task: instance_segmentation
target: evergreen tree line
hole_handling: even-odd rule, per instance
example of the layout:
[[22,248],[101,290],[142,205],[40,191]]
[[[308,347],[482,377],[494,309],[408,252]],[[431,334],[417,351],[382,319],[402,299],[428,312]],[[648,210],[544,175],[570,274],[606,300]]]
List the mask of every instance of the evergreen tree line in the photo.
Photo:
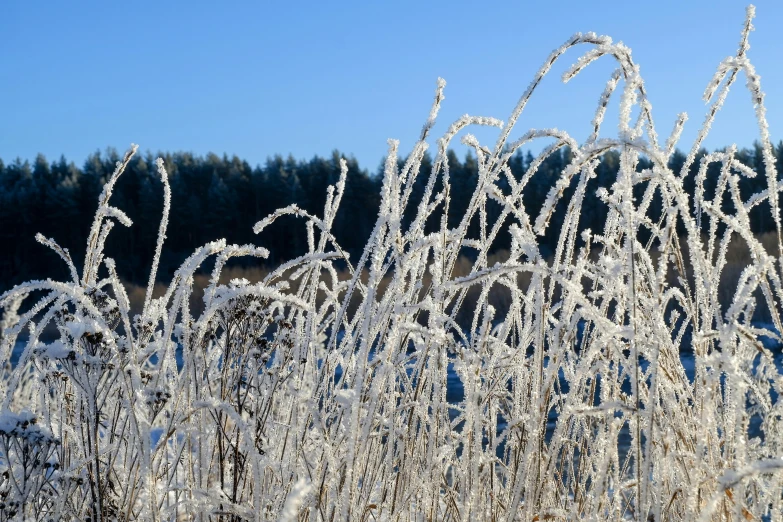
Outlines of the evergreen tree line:
[[[239,158],[209,154],[203,157],[183,152],[134,157],[115,188],[112,204],[125,212],[135,223],[127,229],[119,225],[111,234],[105,251],[116,260],[120,276],[128,281],[145,285],[154,251],[163,204],[162,186],[153,161],[159,156],[164,159],[172,191],[171,215],[158,276],[168,280],[181,262],[199,246],[219,238],[238,244],[252,243],[268,248],[272,255],[264,263],[273,266],[305,253],[307,244],[304,222],[291,216],[283,217],[257,237],[251,230],[254,224],[279,208],[295,203],[312,214],[322,216],[327,186],[338,182],[341,154],[335,150],[329,158],[316,157],[306,162],[276,155],[255,168]],[[122,156],[114,149],[90,155],[81,168],[63,158],[50,164],[42,154],[31,163],[18,159],[7,165],[0,159],[0,291],[26,280],[47,278],[60,279],[69,277],[63,262],[51,251],[34,240],[37,231],[68,249],[79,267],[101,189]],[[383,170],[370,174],[352,158],[348,160],[348,177],[342,202],[332,232],[354,262],[358,260],[377,219]],[[462,160],[451,150],[448,154],[451,187],[448,221],[450,228],[460,224],[478,182],[477,158],[469,153]],[[602,157],[594,179],[589,182],[580,225],[598,232],[604,225],[607,209],[594,195],[598,186],[608,187],[615,181],[619,165],[619,154],[611,151]],[[569,149],[562,149],[545,160],[524,191],[524,205],[534,219],[548,192],[572,157]],[[742,178],[741,187],[744,199],[762,190],[766,185],[761,147],[739,150],[737,158],[760,173],[756,178]],[[553,253],[570,194],[566,193],[553,216],[543,247]],[[754,233],[767,232],[774,227],[767,208],[756,207],[751,216]],[[514,177],[519,180],[534,158],[531,152],[514,154],[508,165]],[[433,158],[426,156],[413,190],[413,201],[418,201],[425,189]],[[711,198],[721,165],[710,166],[706,195]],[[692,196],[698,160],[685,180],[685,189]],[[507,230],[501,230],[494,248],[508,248],[510,240]],[[678,151],[671,157],[671,166],[679,173],[686,156]],[[778,172],[783,172],[783,141],[775,149]],[[477,218],[470,224],[469,237],[479,237],[481,224]],[[489,223],[501,212],[500,204],[488,204]],[[662,202],[656,197],[652,204],[653,216],[660,215]],[[417,205],[409,205],[405,220],[409,222]],[[508,194],[509,185],[500,179],[500,188]],[[643,159],[638,169],[652,166]],[[437,216],[427,225],[436,229]]]

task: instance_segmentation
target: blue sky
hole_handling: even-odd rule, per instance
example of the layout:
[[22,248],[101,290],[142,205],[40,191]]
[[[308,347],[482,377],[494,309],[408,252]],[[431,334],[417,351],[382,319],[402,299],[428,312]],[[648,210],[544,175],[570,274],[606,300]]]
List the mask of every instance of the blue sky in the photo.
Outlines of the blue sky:
[[[80,165],[89,153],[112,146],[122,151],[133,141],[145,150],[233,153],[257,165],[276,152],[305,159],[337,149],[356,156],[362,166],[375,171],[387,150],[386,138],[400,138],[402,152],[409,152],[428,114],[438,76],[447,79],[446,97],[435,132],[442,133],[453,120],[466,113],[505,119],[549,52],[577,31],[606,34],[629,45],[645,79],[660,136],[668,136],[678,112],[690,114],[680,147],[687,150],[707,110],[700,96],[720,60],[735,53],[744,16],[744,1],[698,1],[400,2],[40,2],[8,0],[0,8],[0,159],[33,158],[40,151],[51,160],[63,155]],[[533,127],[559,127],[581,141],[587,137],[596,102],[615,65],[605,57],[566,86],[559,81],[560,74],[579,57],[573,50],[559,62],[534,96],[511,137]],[[773,141],[783,138],[783,1],[758,1],[749,55],[761,76]],[[751,101],[742,78],[735,86],[705,145],[710,149],[734,143],[748,147],[758,135]],[[616,132],[616,100],[608,114],[604,132]],[[478,138],[491,146],[495,134],[482,131]]]

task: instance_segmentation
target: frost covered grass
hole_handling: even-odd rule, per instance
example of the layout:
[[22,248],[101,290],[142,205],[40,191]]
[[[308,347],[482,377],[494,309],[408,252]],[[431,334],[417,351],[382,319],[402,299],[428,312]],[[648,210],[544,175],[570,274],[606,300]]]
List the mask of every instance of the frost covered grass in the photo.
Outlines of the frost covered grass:
[[[257,233],[285,214],[299,216],[308,233],[308,252],[252,282],[242,278],[220,281],[227,262],[235,256],[267,256],[265,248],[214,241],[196,250],[154,298],[155,274],[167,229],[170,194],[164,163],[157,162],[166,200],[148,286],[136,315],[103,245],[115,222],[129,226],[130,220],[109,202],[114,186],[137,147],[127,152],[101,194],[80,274],[68,251],[39,236],[70,267],[70,281],[31,281],[0,295],[3,314],[0,360],[8,363],[21,334],[27,332],[18,362],[3,366],[0,400],[0,520],[640,520],[783,520],[783,379],[762,339],[781,340],[783,254],[778,183],[758,76],[746,55],[753,11],[750,7],[737,54],[723,61],[704,94],[711,109],[681,171],[668,167],[686,117],[681,115],[667,141],[659,141],[643,81],[627,47],[591,33],[575,35],[548,57],[505,124],[493,118],[463,116],[437,141],[432,171],[419,169],[443,96],[445,82],[439,81],[432,110],[412,153],[400,168],[396,141],[390,141],[378,219],[361,259],[350,261],[329,232],[344,190],[346,170],[328,194],[323,216],[310,215],[291,205],[255,225]],[[537,85],[566,51],[583,45],[590,48],[563,77],[566,82],[597,58],[618,63],[599,100],[591,136],[581,145],[558,129],[530,130],[511,142],[510,134]],[[758,194],[742,194],[738,179],[757,173],[734,157],[735,147],[702,158],[694,198],[688,198],[682,184],[716,115],[739,73],[744,73],[758,118],[768,189]],[[446,152],[453,138],[474,124],[499,128],[498,141],[489,149],[467,133],[461,140],[476,150],[479,181],[461,224],[447,227],[450,182]],[[574,157],[539,208],[525,208],[521,196],[541,160],[568,145]],[[543,259],[536,237],[546,232],[554,207],[573,188],[554,257]],[[514,152],[536,140],[550,142],[522,178],[513,177],[507,163]],[[578,224],[584,198],[598,198],[610,211],[603,230],[582,230]],[[593,180],[597,158],[611,149],[621,154],[615,183],[599,187]],[[763,242],[751,233],[749,210],[757,205],[769,210],[777,231]],[[621,98],[617,137],[601,137],[605,107],[613,95]],[[501,258],[488,256],[503,224],[511,221],[511,250]],[[704,189],[712,163],[721,165],[714,191]],[[197,270],[207,262],[214,267],[206,284],[197,285]],[[447,398],[450,377],[460,380],[462,396]],[[694,352],[690,377],[680,357],[680,348]],[[423,199],[411,198],[418,177],[427,179]],[[53,324],[60,338],[45,344],[39,336]],[[486,219],[490,200],[502,207],[498,220]],[[761,308],[774,327],[757,326]],[[476,238],[466,235],[472,220],[480,224]],[[194,293],[204,304],[196,313],[190,302]],[[406,208],[416,209],[409,224],[402,219]],[[663,204],[660,216],[651,211],[655,199]],[[642,155],[654,166],[638,168]]]

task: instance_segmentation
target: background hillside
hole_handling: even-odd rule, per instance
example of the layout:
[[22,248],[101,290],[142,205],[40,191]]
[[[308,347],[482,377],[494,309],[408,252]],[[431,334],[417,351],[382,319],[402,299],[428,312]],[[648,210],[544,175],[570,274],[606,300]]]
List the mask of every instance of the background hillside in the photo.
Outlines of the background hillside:
[[[181,262],[199,246],[220,237],[237,244],[255,243],[270,250],[267,269],[302,254],[307,247],[304,227],[294,225],[294,218],[284,217],[257,237],[251,232],[254,224],[279,208],[295,203],[312,214],[322,216],[327,186],[338,181],[340,152],[336,151],[329,157],[314,156],[309,162],[276,156],[254,167],[240,158],[209,154],[204,157],[184,152],[139,155],[132,160],[116,189],[113,202],[135,222],[131,228],[116,231],[108,239],[107,254],[117,259],[120,278],[137,285],[146,283],[162,208],[162,187],[154,168],[154,157],[163,156],[172,186],[172,211],[168,237],[164,248],[158,278],[167,281]],[[0,291],[30,279],[66,277],[66,269],[53,252],[37,243],[33,237],[39,232],[56,240],[75,255],[75,263],[79,265],[101,188],[121,157],[114,149],[91,155],[80,168],[63,157],[51,163],[41,154],[31,162],[18,159],[6,164],[0,159]],[[372,230],[378,215],[382,173],[369,171],[351,157],[344,197],[332,230],[342,247],[357,261]],[[471,154],[460,158],[453,151],[449,153],[449,169],[452,182],[449,227],[455,227],[464,214],[477,182],[477,159]],[[548,158],[534,176],[523,200],[527,210],[534,217],[553,183],[572,155],[565,147]],[[742,178],[741,187],[745,199],[765,188],[764,166],[759,145],[739,151],[736,158],[760,173],[755,179]],[[600,186],[607,187],[614,181],[620,161],[617,152],[605,153],[587,190],[590,195]],[[607,209],[593,197],[586,197],[579,227],[601,230]],[[543,251],[554,251],[560,226],[570,195],[567,191],[541,244]],[[751,213],[753,231],[758,234],[774,229],[767,204],[756,206]],[[508,164],[517,180],[534,159],[530,151],[516,154]],[[431,156],[425,156],[414,190],[422,194],[431,165]],[[721,166],[712,164],[704,187],[710,195]],[[697,160],[685,180],[685,189],[692,198]],[[679,173],[685,155],[676,151],[669,166]],[[488,220],[495,220],[501,207],[491,200],[487,204]],[[493,247],[497,251],[508,247],[509,235],[503,231]],[[783,172],[783,141],[775,149],[778,170]],[[478,217],[474,218],[469,237],[478,237]],[[660,199],[653,200],[652,216],[660,216]],[[433,230],[439,219],[438,212],[427,222]],[[643,159],[638,169],[650,167]],[[501,179],[500,186],[508,189]]]

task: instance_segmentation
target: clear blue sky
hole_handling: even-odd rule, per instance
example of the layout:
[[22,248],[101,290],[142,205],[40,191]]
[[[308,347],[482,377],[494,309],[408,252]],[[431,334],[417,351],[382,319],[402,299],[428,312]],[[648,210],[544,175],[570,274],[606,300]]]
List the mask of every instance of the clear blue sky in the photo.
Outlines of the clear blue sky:
[[[16,157],[31,159],[40,151],[52,160],[63,154],[80,165],[89,153],[112,146],[122,151],[133,141],[145,150],[233,153],[257,165],[276,152],[305,159],[337,149],[356,156],[363,167],[375,171],[386,152],[386,138],[400,138],[402,152],[409,152],[428,114],[438,75],[447,80],[446,97],[436,130],[439,134],[462,113],[506,118],[547,54],[577,31],[607,34],[629,45],[645,79],[660,136],[668,136],[678,111],[690,114],[680,149],[690,145],[707,109],[700,97],[720,60],[735,53],[744,16],[744,1],[688,1],[608,2],[604,1],[424,2],[110,2],[4,1],[0,9],[0,158],[7,162]],[[596,102],[614,65],[606,57],[565,86],[558,76],[579,57],[572,50],[543,83],[516,128],[514,136],[532,127],[559,127],[581,140],[587,137]],[[773,141],[783,138],[783,3],[779,0],[756,1],[757,15],[749,54],[763,80]],[[710,149],[734,143],[748,147],[758,135],[751,100],[740,78],[705,145]],[[615,133],[616,109],[609,112],[605,131]],[[489,146],[494,141],[492,133],[476,133]]]

